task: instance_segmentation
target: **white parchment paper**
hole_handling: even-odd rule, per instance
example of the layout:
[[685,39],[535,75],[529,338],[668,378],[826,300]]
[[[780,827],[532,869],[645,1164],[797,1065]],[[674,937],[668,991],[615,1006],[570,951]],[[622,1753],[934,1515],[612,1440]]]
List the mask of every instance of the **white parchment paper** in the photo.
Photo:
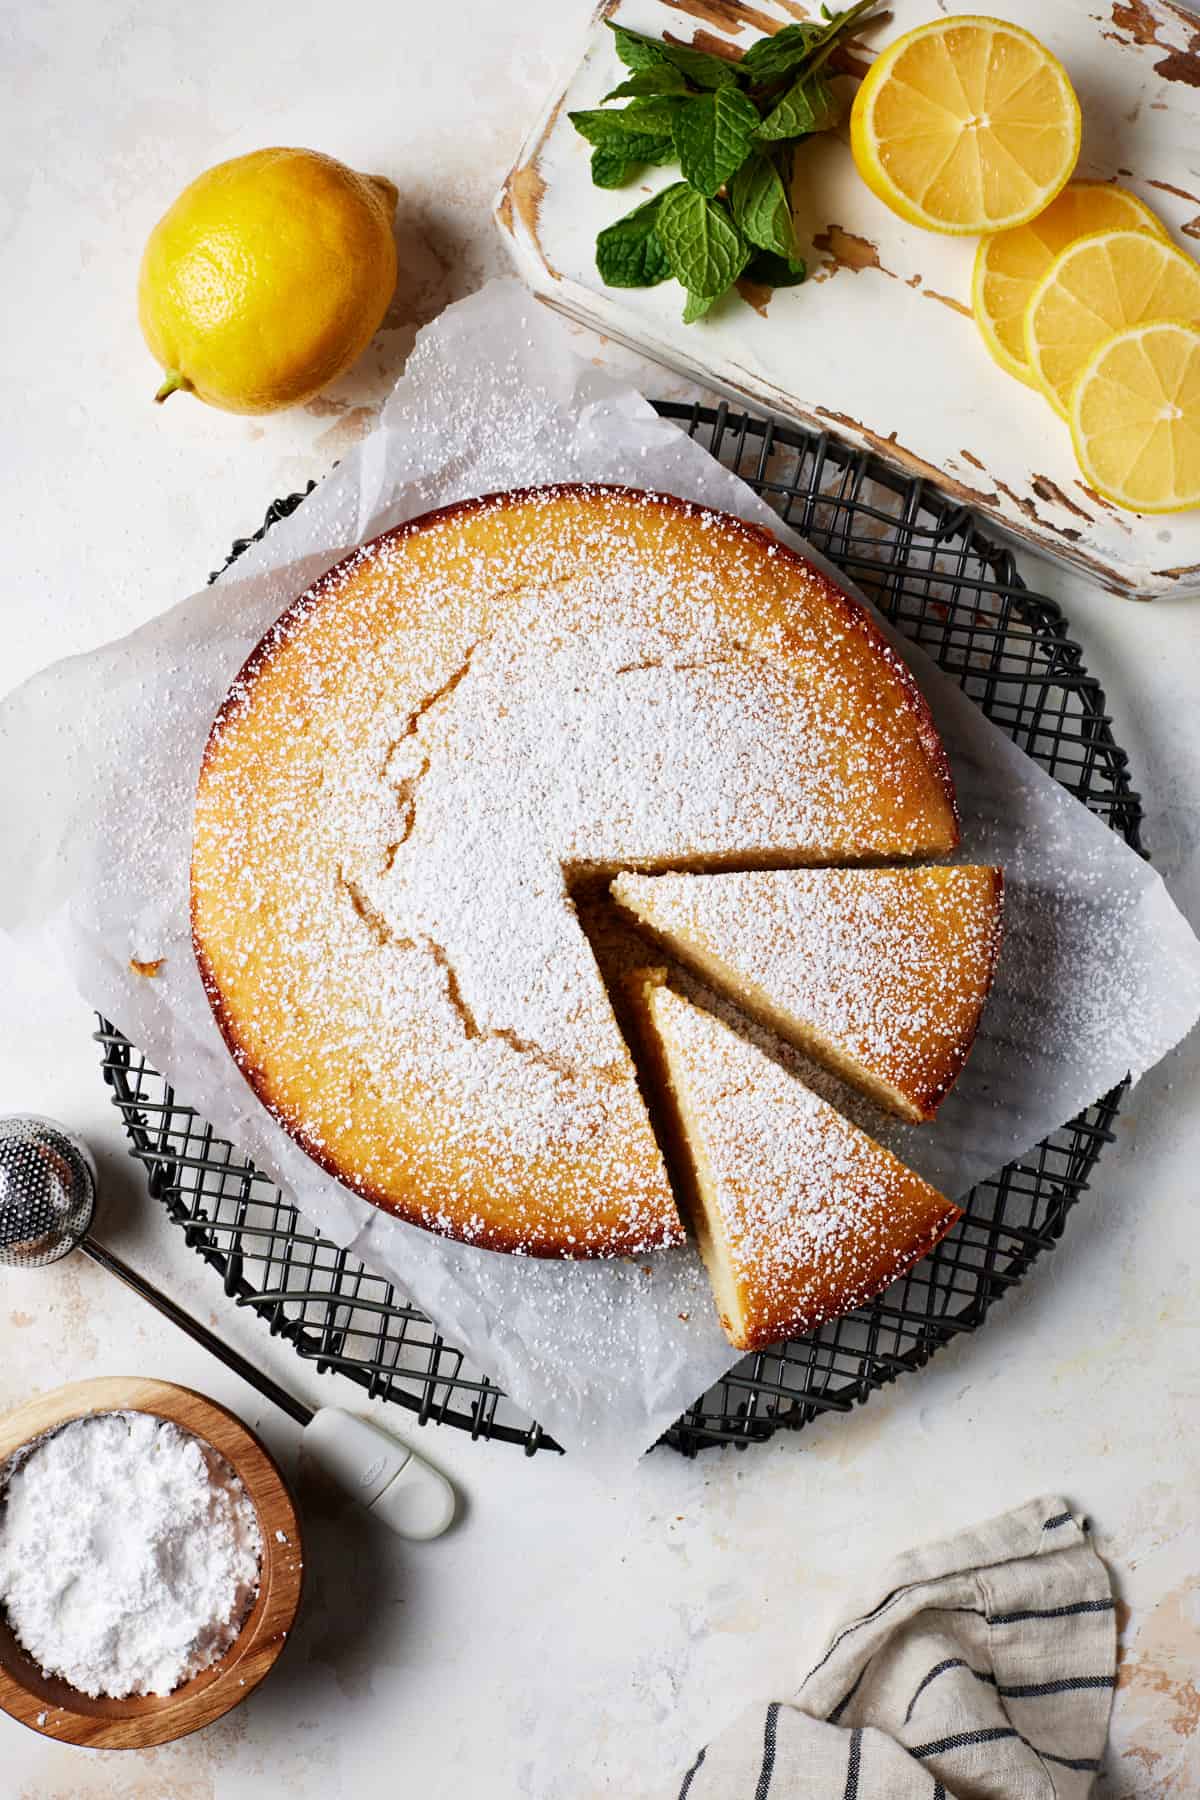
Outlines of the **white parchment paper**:
[[[0,925],[33,957],[65,964],[83,996],[120,1026],[202,1114],[282,1184],[312,1223],[392,1279],[569,1450],[604,1462],[638,1454],[736,1359],[718,1328],[699,1260],[689,1248],[634,1264],[536,1264],[445,1241],[383,1215],[319,1171],[258,1104],[227,1054],[209,1012],[191,954],[186,908],[191,809],[200,756],[211,720],[243,659],[292,597],[358,542],[439,504],[512,486],[568,478],[648,485],[734,512],[801,545],[761,500],[637,395],[575,354],[564,327],[512,281],[497,282],[450,309],[422,335],[376,431],[223,579],[119,642],[50,667],[0,705]],[[951,753],[964,823],[964,856],[1005,865],[1009,931],[985,1027],[965,1074],[932,1128],[886,1127],[897,1149],[953,1196],[1029,1148],[1129,1073],[1140,1076],[1200,1017],[1200,946],[1153,871],[994,728],[923,655],[905,647]],[[129,959],[163,961],[155,979],[134,973]]]

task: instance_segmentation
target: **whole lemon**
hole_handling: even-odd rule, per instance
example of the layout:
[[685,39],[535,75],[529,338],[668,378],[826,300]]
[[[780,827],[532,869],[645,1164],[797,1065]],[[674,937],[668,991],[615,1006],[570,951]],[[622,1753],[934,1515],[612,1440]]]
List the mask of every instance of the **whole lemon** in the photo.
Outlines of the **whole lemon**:
[[139,279],[139,317],[146,342],[167,375],[154,398],[189,390],[210,405],[238,413],[263,413],[294,405],[311,397],[358,358],[381,323],[396,282],[397,260],[391,225],[398,190],[384,178],[362,176],[327,155],[304,149],[270,148],[220,163],[189,185],[153,229],[144,252]]

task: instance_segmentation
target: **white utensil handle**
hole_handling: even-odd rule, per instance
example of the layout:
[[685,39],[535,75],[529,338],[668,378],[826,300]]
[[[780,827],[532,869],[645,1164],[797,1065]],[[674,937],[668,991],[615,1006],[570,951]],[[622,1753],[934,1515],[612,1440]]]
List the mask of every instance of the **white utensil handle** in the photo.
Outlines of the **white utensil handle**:
[[455,1494],[450,1482],[413,1450],[368,1421],[332,1406],[319,1410],[304,1431],[303,1442],[317,1462],[341,1488],[400,1535],[417,1541],[435,1538],[447,1529],[455,1513]]

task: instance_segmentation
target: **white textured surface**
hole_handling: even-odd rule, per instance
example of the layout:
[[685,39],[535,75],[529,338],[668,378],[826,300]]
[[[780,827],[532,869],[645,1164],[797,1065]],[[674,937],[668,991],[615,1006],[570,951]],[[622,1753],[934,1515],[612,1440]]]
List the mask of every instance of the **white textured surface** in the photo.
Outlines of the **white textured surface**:
[[[1107,1794],[1156,1800],[1200,1793],[1200,1565],[1195,1176],[1200,1140],[1200,1056],[1194,1039],[1142,1084],[1063,1243],[977,1336],[857,1413],[743,1456],[654,1457],[607,1492],[559,1462],[427,1431],[421,1445],[467,1489],[466,1521],[438,1545],[408,1548],[305,1490],[311,1584],[296,1639],[270,1683],[241,1710],[196,1739],[138,1758],[60,1750],[0,1718],[5,1790],[22,1800],[327,1800],[395,1794],[572,1800],[652,1795],[714,1724],[799,1675],[847,1586],[905,1545],[1051,1488],[1090,1510],[1132,1610]],[[419,320],[502,264],[487,206],[531,116],[578,49],[587,0],[529,0],[520,11],[464,0],[454,19],[370,2],[280,16],[218,0],[200,12],[50,3],[37,13],[9,8],[0,27],[0,56],[18,97],[0,122],[6,154],[0,224],[7,254],[0,384],[9,562],[3,596],[4,686],[58,655],[126,630],[190,589],[275,496],[321,473],[384,397]],[[417,269],[365,364],[311,411],[255,422],[147,400],[154,374],[138,338],[131,297],[141,239],[177,186],[207,162],[272,141],[314,144],[399,182]],[[357,1389],[307,1369],[234,1309],[140,1191],[100,1081],[88,1016],[41,975],[18,982],[5,971],[0,990],[0,1105],[57,1112],[91,1135],[108,1185],[108,1240],[304,1394],[358,1407]],[[1194,701],[1200,617],[1182,601],[1135,608],[1027,563],[1027,578],[1064,598],[1147,798],[1148,842],[1192,922],[1200,918],[1200,735]],[[237,1408],[290,1462],[296,1431],[88,1264],[0,1278],[0,1405],[83,1374],[144,1370],[191,1382]]]

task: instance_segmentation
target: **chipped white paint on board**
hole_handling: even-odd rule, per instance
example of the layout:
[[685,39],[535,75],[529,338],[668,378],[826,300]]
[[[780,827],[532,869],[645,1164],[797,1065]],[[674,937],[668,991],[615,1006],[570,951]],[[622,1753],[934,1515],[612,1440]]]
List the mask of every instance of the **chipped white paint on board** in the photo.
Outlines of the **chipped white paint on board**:
[[[672,282],[651,290],[606,290],[594,268],[594,234],[676,173],[662,169],[616,193],[591,187],[588,145],[573,131],[567,111],[596,106],[621,69],[602,17],[705,48],[740,47],[812,10],[791,0],[607,0],[594,27],[583,61],[533,129],[499,199],[497,218],[522,272],[539,294],[568,313],[754,405],[879,451],[1119,593],[1144,598],[1200,588],[1200,512],[1157,518],[1121,513],[1083,485],[1066,428],[1039,395],[1004,376],[985,352],[970,314],[970,278],[976,240],[939,237],[900,221],[869,192],[856,173],[843,131],[814,138],[798,159],[793,199],[811,279],[799,288],[731,296],[698,325],[683,326],[681,290]],[[1079,93],[1085,123],[1078,174],[1122,181],[1154,207],[1186,251],[1200,239],[1200,30],[1195,19],[1163,0],[1099,0],[1094,12],[1073,0],[1004,0],[1003,15],[1035,32],[1064,60]],[[942,0],[899,0],[855,42],[850,60],[864,68],[875,50],[903,31],[952,9]]]

